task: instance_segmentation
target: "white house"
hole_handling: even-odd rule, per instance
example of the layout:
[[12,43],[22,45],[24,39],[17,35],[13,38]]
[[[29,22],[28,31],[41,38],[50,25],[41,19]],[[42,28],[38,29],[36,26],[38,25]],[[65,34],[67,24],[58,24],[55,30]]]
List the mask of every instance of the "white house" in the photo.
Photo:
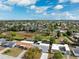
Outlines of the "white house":
[[70,54],[70,50],[68,45],[66,44],[62,45],[64,44],[52,44],[51,52],[52,50],[52,52],[56,51],[60,51],[65,54]]

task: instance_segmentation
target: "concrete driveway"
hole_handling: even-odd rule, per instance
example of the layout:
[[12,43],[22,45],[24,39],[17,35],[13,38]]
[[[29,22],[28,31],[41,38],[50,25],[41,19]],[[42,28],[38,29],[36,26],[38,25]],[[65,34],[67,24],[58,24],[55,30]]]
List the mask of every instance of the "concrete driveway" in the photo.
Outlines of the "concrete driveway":
[[48,53],[42,53],[41,58],[39,59],[48,59]]
[[19,59],[11,56],[10,56],[2,54],[0,54],[0,59]]

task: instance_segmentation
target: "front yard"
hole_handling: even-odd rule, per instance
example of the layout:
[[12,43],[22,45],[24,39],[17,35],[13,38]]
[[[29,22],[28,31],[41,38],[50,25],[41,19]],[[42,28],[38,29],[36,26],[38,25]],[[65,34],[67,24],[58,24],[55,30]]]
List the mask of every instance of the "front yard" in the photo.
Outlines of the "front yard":
[[11,56],[16,57],[22,52],[22,49],[18,48],[12,48],[8,50],[3,53],[4,54]]

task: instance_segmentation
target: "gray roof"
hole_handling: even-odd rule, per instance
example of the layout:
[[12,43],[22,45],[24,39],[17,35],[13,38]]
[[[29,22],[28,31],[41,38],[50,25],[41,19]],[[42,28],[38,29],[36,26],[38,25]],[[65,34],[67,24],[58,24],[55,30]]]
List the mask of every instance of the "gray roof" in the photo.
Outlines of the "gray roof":
[[15,43],[16,42],[8,41],[4,44],[4,45],[8,47],[12,47]]
[[72,50],[74,54],[74,55],[79,57],[79,48],[73,48]]
[[6,39],[2,38],[0,39],[0,43],[5,43],[6,41]]

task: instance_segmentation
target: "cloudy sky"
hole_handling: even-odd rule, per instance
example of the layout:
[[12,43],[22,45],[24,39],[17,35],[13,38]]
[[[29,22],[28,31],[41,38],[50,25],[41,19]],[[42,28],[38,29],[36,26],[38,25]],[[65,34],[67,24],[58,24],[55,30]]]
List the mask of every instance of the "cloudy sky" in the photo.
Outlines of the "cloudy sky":
[[79,0],[0,0],[0,20],[27,20],[25,19],[29,20],[33,20],[31,19],[35,20],[38,19],[38,20],[42,19],[43,20],[64,20],[62,19],[67,20],[76,20],[74,19],[79,20]]

